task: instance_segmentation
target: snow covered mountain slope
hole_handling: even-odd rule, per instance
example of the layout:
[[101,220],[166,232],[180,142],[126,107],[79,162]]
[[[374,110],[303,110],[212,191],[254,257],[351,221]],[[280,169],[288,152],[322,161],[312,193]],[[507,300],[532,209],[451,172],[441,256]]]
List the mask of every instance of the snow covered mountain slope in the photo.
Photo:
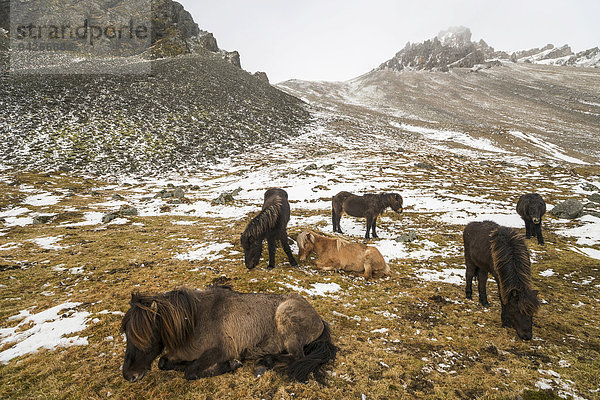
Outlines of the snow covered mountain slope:
[[[580,163],[584,162],[595,163],[600,159],[600,70],[594,69],[507,63],[501,66],[477,71],[465,68],[455,68],[447,72],[375,70],[347,82],[309,82],[293,80],[279,84],[280,88],[308,102],[340,113],[387,123],[407,134],[416,130],[405,126],[415,126],[421,130],[434,129],[468,135],[475,140],[485,140],[504,150],[537,159]],[[455,146],[459,142],[448,141]]]

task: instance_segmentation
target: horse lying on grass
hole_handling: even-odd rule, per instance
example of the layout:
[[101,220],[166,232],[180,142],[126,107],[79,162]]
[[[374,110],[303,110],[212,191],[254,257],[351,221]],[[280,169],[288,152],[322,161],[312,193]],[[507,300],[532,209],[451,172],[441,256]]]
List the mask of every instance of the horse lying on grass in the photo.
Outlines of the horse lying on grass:
[[380,252],[374,247],[356,243],[352,243],[339,238],[331,238],[319,235],[307,229],[298,235],[297,240],[299,251],[299,260],[304,261],[311,252],[317,253],[318,259],[316,262],[316,268],[327,271],[330,270],[340,269],[351,272],[363,273],[363,276],[368,278],[373,276],[374,274],[383,275],[389,274],[390,270]]
[[248,269],[253,269],[258,263],[262,254],[264,238],[267,238],[269,257],[268,269],[273,269],[275,264],[276,240],[280,242],[288,258],[290,263],[294,268],[297,264],[289,245],[287,231],[287,225],[290,219],[290,207],[287,192],[282,189],[274,188],[266,191],[264,195],[264,201],[262,209],[260,213],[250,221],[245,230],[241,236],[241,244],[244,250],[245,258],[245,264]]
[[472,222],[467,225],[463,233],[466,270],[466,297],[472,299],[472,277],[477,276],[478,281],[479,301],[485,307],[489,306],[486,290],[487,274],[491,273],[497,282],[502,307],[501,318],[503,327],[513,327],[521,339],[528,340],[532,339],[532,318],[539,308],[538,292],[532,289],[529,253],[523,237],[511,228],[501,226],[491,221]]
[[332,220],[334,232],[342,233],[340,225],[341,216],[345,212],[349,215],[356,217],[366,217],[366,231],[365,238],[369,239],[372,231],[372,238],[377,238],[376,227],[377,218],[386,208],[390,207],[398,213],[402,213],[403,199],[398,193],[366,194],[360,197],[349,192],[343,191],[335,195],[332,199]]
[[153,295],[132,294],[131,307],[124,316],[121,326],[127,340],[123,369],[123,377],[130,382],[140,381],[150,369],[154,359],[166,350],[158,362],[159,369],[182,371],[186,379],[190,380],[223,374],[234,370],[242,365],[241,361],[248,359],[255,360],[255,375],[260,376],[268,369],[273,368],[276,361],[287,363],[289,377],[304,383],[312,372],[316,380],[323,383],[321,367],[326,363],[335,359],[337,348],[332,344],[328,325],[304,298],[296,294],[285,295],[239,293],[226,286],[214,286],[201,291],[184,289]]

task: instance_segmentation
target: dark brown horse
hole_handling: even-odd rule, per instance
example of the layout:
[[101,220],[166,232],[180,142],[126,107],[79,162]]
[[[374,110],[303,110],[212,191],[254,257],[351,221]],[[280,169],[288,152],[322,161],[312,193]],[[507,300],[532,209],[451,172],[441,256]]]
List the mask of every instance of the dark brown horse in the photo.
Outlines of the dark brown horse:
[[526,231],[526,238],[528,239],[533,236],[537,236],[538,244],[543,245],[544,241],[542,234],[542,217],[546,211],[546,204],[541,196],[536,193],[529,193],[521,196],[518,201],[516,209],[518,214],[519,214],[525,223]]
[[532,318],[539,306],[537,291],[532,289],[529,253],[523,237],[511,228],[501,226],[491,221],[472,222],[467,225],[463,233],[466,270],[466,297],[472,299],[472,277],[477,276],[478,281],[479,301],[485,307],[489,306],[487,298],[486,285],[489,272],[497,281],[501,304],[501,319],[503,327],[513,327],[521,339],[528,340],[532,339]]
[[287,231],[287,225],[290,219],[290,209],[287,192],[281,189],[273,188],[266,191],[264,195],[264,201],[262,209],[260,213],[250,221],[245,230],[241,236],[241,244],[244,250],[245,256],[245,264],[248,269],[253,269],[258,263],[262,254],[263,244],[264,239],[267,238],[269,257],[268,269],[274,268],[275,262],[276,240],[280,242],[292,266],[298,266],[289,245]]
[[150,370],[153,360],[165,351],[158,364],[160,370],[175,370],[184,372],[185,378],[189,380],[218,375],[235,370],[246,359],[255,360],[255,375],[260,376],[278,361],[287,362],[289,377],[305,383],[311,373],[322,383],[321,367],[326,363],[334,360],[337,349],[331,342],[329,326],[303,297],[296,294],[285,295],[250,293],[239,293],[228,287],[213,286],[201,291],[182,289],[155,295],[133,294],[129,309],[122,320],[121,329],[126,335],[127,341],[123,367],[123,378],[132,382],[140,380]]
[[343,191],[335,195],[332,199],[332,213],[333,231],[343,233],[340,226],[340,222],[343,212],[355,217],[366,217],[366,231],[365,238],[369,239],[372,231],[372,238],[377,238],[376,229],[377,218],[386,208],[390,207],[398,213],[402,213],[403,199],[398,193],[366,194],[360,197],[349,192]]

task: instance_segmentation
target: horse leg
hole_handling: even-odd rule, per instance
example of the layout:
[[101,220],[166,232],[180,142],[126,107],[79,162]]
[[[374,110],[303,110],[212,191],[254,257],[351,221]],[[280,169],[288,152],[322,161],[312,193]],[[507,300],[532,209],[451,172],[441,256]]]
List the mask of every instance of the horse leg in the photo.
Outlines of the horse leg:
[[281,231],[279,239],[285,252],[292,267],[296,267],[299,265],[298,264],[293,255],[293,253],[289,245],[288,238],[286,230],[282,230],[284,231]]
[[342,230],[341,229],[340,223],[342,215],[343,212],[342,207],[338,207],[334,206],[333,209],[332,214],[332,218],[334,221],[334,232],[339,232],[337,233],[343,234]]
[[[210,375],[218,371],[222,371],[226,370],[226,366],[222,363],[228,363],[225,359],[225,355],[221,349],[216,348],[212,348],[207,350],[197,359],[190,363],[184,371],[185,375],[184,375],[187,380],[193,380],[214,375]],[[209,367],[214,367],[210,369]]]
[[527,239],[531,238],[532,234],[532,230],[531,228],[532,222],[527,220],[525,220],[526,232],[526,239]]
[[254,365],[254,375],[255,377],[259,377],[261,376],[269,370],[273,368],[275,364],[275,361],[272,355],[265,355],[257,360]]
[[378,235],[376,233],[376,224],[378,215],[373,218],[372,229],[372,237],[374,238],[378,238]]
[[332,204],[332,219],[333,231],[334,233],[337,232],[337,224],[338,222],[336,220],[337,218],[334,204]]
[[362,275],[366,278],[371,278],[373,275],[373,270],[370,261],[365,261],[364,266],[364,275]]
[[191,364],[191,361],[172,361],[167,358],[167,356],[163,356],[159,359],[158,366],[159,370],[167,371],[172,370],[181,372],[185,371],[187,367]]
[[472,281],[474,276],[477,271],[476,268],[471,261],[467,257],[467,255],[465,255],[466,261],[466,286],[465,290],[466,298],[468,299],[472,299]]
[[268,248],[269,260],[267,269],[272,270],[275,266],[275,261],[276,245],[276,241],[274,236],[268,236],[267,239],[268,244]]
[[369,215],[367,216],[366,229],[365,239],[370,239],[370,232],[373,221],[373,217]]
[[542,233],[542,224],[540,220],[540,223],[536,225],[535,226],[537,239],[539,245],[544,245],[544,241]]
[[497,281],[498,288],[498,292],[501,306],[501,317],[502,327],[510,327],[511,325],[506,312],[506,308],[502,300],[499,281]]
[[478,282],[479,300],[482,306],[487,307],[489,307],[489,303],[487,297],[486,287],[488,275],[489,274],[481,269],[479,269],[478,274]]

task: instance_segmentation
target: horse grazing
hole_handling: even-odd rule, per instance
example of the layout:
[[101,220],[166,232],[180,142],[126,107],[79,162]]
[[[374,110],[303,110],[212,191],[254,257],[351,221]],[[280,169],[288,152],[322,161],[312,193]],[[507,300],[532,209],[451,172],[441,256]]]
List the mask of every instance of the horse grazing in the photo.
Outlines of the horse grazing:
[[537,236],[538,244],[543,245],[544,241],[542,234],[542,217],[546,211],[546,203],[538,193],[523,194],[518,200],[516,209],[518,214],[519,214],[525,223],[526,231],[526,237],[528,240],[532,236]]
[[364,277],[369,278],[376,274],[379,275],[385,275],[389,274],[390,270],[379,250],[374,247],[362,244],[349,242],[339,238],[329,238],[315,233],[307,229],[298,235],[297,240],[299,251],[299,260],[303,262],[312,251],[319,257],[316,263],[316,268],[326,271],[340,269],[351,272],[363,273]]
[[529,253],[523,237],[511,228],[501,226],[491,221],[472,222],[467,225],[463,233],[466,270],[466,295],[467,299],[472,299],[472,277],[477,276],[478,281],[479,301],[485,307],[489,306],[486,290],[486,283],[490,272],[497,282],[501,303],[501,319],[503,327],[513,327],[521,339],[528,340],[532,339],[532,318],[539,308],[539,304],[537,296],[538,292],[532,289]]
[[349,192],[343,191],[335,195],[332,199],[332,219],[334,232],[343,233],[340,226],[340,222],[343,212],[355,217],[366,217],[366,231],[365,238],[369,239],[371,231],[373,238],[377,238],[376,229],[376,222],[378,217],[386,208],[390,207],[398,213],[402,213],[403,199],[398,193],[366,194],[360,197]]
[[298,266],[289,245],[287,233],[287,225],[290,219],[290,209],[287,192],[281,189],[273,188],[266,191],[264,195],[264,201],[262,209],[260,213],[250,221],[245,230],[241,236],[241,244],[244,250],[245,256],[245,264],[248,269],[253,269],[258,263],[262,254],[263,244],[264,239],[267,238],[269,257],[268,269],[273,269],[275,265],[275,261],[276,241],[279,240],[292,266]]
[[255,376],[260,376],[278,362],[287,362],[289,377],[305,383],[311,373],[319,382],[323,382],[321,367],[326,363],[335,359],[337,348],[331,341],[329,326],[303,297],[296,294],[285,295],[252,293],[239,293],[226,286],[211,286],[204,290],[180,289],[161,294],[132,294],[131,307],[123,317],[121,328],[127,339],[123,368],[123,377],[131,383],[140,380],[150,370],[153,360],[165,351],[158,364],[159,369],[181,371],[188,380],[219,375],[233,371],[242,365],[241,361],[249,359],[255,360]]

